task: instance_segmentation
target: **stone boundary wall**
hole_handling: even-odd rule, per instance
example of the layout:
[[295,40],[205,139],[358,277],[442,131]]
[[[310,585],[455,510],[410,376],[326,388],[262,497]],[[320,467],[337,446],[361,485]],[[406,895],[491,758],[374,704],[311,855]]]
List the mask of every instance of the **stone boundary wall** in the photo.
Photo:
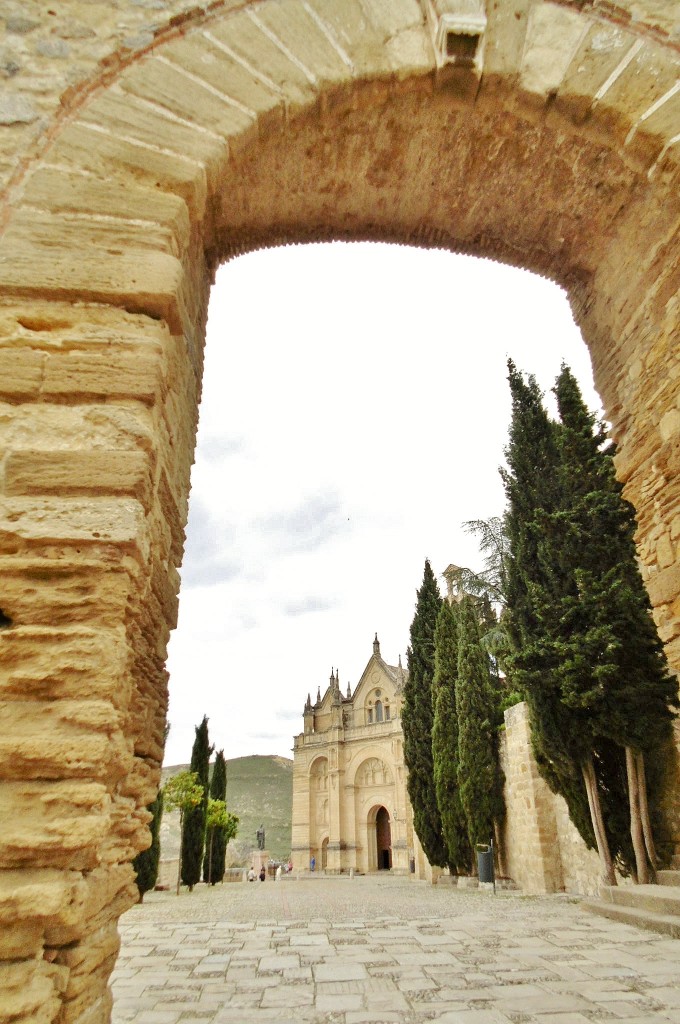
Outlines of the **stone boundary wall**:
[[600,870],[597,852],[588,849],[570,819],[566,803],[561,796],[553,794],[540,774],[532,751],[528,707],[522,702],[505,711],[505,730],[501,739],[501,765],[505,775],[506,818],[501,839],[503,871],[528,893],[546,893],[563,891],[582,894],[597,893]]
[[[531,747],[531,736],[527,704],[522,702],[505,711],[505,730],[501,742],[501,765],[505,774],[506,817],[501,838],[501,861],[503,873],[508,875],[527,893],[565,892],[586,895],[597,894],[600,877],[599,859],[596,851],[588,849],[570,819],[566,801],[551,791],[540,775]],[[620,884],[630,884],[630,880],[617,876]]]

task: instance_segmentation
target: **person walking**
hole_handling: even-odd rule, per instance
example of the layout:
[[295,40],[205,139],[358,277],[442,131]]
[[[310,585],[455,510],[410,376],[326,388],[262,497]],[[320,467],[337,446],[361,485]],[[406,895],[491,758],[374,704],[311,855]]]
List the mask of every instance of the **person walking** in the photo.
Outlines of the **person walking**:
[[260,882],[264,882],[266,878],[266,871],[264,865],[262,865],[259,875]]

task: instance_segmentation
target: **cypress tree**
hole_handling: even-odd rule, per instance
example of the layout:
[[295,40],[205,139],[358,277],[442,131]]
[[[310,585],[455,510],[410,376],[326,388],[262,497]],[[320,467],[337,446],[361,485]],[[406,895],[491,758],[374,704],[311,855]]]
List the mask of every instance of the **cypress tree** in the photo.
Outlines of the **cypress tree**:
[[218,881],[222,881],[224,872],[224,863],[221,867],[222,873],[215,876],[211,874],[214,857],[214,849],[216,844],[220,839],[225,852],[228,841],[235,837],[238,830],[239,818],[227,811],[225,801],[209,798],[207,810],[206,829],[206,859],[208,870],[208,875],[204,880],[213,885]]
[[410,629],[410,645],[407,652],[408,676],[404,689],[404,702],[402,710],[402,722],[404,741],[404,757],[408,771],[407,786],[414,816],[414,828],[430,864],[443,867],[447,865],[448,859],[442,832],[442,824],[433,783],[432,732],[433,723],[432,682],[434,674],[435,628],[442,601],[435,577],[426,559],[422,584],[417,593],[416,611]]
[[[554,640],[555,598],[563,594],[563,568],[548,549],[546,518],[560,511],[559,454],[556,425],[549,420],[534,376],[525,381],[511,360],[508,365],[513,415],[505,455],[508,469],[501,471],[507,498],[505,529],[509,545],[506,567],[507,629],[511,650],[507,663],[516,686],[521,690],[528,704],[537,765],[551,787],[566,799],[570,815],[588,846],[594,847],[596,840],[593,815],[601,817],[592,800],[597,799],[597,787],[593,787],[593,753],[586,712],[564,706],[556,673],[559,659]],[[610,850],[600,829],[597,844],[608,880],[613,878]]]
[[[512,662],[530,707],[538,765],[551,786],[566,798],[572,819],[588,844],[597,846],[606,882],[615,885],[614,862],[626,873],[634,866],[633,844],[622,810],[627,801],[625,754],[610,724],[620,716],[626,672],[615,658],[618,643],[613,622],[618,616],[616,594],[621,592],[618,561],[626,562],[620,541],[625,534],[632,543],[633,524],[627,532],[610,455],[602,462],[604,431],[594,431],[594,419],[586,410],[572,376],[563,371],[559,400],[563,422],[550,424],[534,380],[526,384],[511,364],[510,380],[515,428],[507,451],[509,470],[505,479],[510,508],[506,520],[512,535],[509,577],[526,602],[510,609],[514,626]],[[519,458],[517,451],[528,437],[533,444],[542,436],[547,459],[535,458],[540,474],[531,470],[531,443]],[[529,420],[543,423],[542,432],[521,429]]]
[[478,614],[473,597],[465,595],[460,603],[458,619],[458,667],[455,689],[458,718],[458,779],[461,805],[465,816],[470,847],[490,841],[494,834],[494,823],[500,820],[503,814],[502,783],[497,755],[497,744],[495,692],[490,675],[488,656],[481,646]]
[[448,868],[452,874],[467,874],[472,866],[472,853],[467,834],[467,824],[461,803],[458,778],[458,740],[459,732],[456,702],[456,683],[458,668],[458,606],[445,600],[442,604],[437,620],[435,632],[435,666],[433,684],[434,717],[432,735],[432,751],[436,797],[442,824],[443,839],[446,847]]
[[208,728],[208,720],[205,715],[200,725],[195,728],[195,739],[192,750],[190,771],[196,774],[203,791],[203,798],[199,804],[186,812],[182,842],[182,867],[181,872],[182,882],[192,890],[194,885],[200,880],[204,846],[208,795],[209,773],[209,758],[214,748],[209,745]]
[[143,901],[144,894],[155,887],[157,881],[160,855],[160,828],[163,810],[163,791],[159,790],[155,799],[146,809],[152,814],[152,819],[149,825],[152,840],[150,847],[137,855],[133,861],[133,867],[136,873],[136,882],[139,892],[139,903]]
[[558,669],[563,697],[568,706],[588,709],[590,728],[596,743],[608,740],[623,750],[630,816],[630,829],[636,876],[640,882],[648,881],[648,858],[654,868],[657,862],[647,795],[645,755],[669,738],[673,706],[677,706],[677,684],[668,672],[662,646],[652,618],[650,603],[638,567],[634,539],[636,524],[633,507],[625,499],[615,474],[613,445],[606,446],[606,432],[586,407],[572,372],[563,364],[555,389],[561,423],[559,434],[561,485],[565,495],[565,511],[555,516],[551,536],[556,555],[572,573],[572,586],[562,600],[561,662]]
[[163,794],[164,808],[171,812],[175,810],[179,810],[180,836],[180,845],[176,889],[179,896],[182,873],[182,860],[184,845],[184,831],[187,814],[202,803],[204,799],[204,788],[199,784],[197,773],[185,770],[169,778],[164,787]]
[[[223,879],[225,868],[227,843],[225,828],[217,828],[210,838],[212,842],[207,842],[203,864],[203,880],[212,884]],[[227,771],[223,750],[219,750],[216,755],[210,783],[209,797],[214,800],[224,802],[226,807]]]

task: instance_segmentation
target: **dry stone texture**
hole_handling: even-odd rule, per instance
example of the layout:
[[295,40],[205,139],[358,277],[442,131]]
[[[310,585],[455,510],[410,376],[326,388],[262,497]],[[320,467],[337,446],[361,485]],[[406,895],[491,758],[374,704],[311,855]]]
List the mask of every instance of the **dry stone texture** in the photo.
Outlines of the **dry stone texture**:
[[378,239],[457,250],[509,261],[553,278],[566,288],[593,358],[597,384],[619,445],[618,468],[639,515],[639,555],[672,666],[680,669],[680,360],[678,354],[680,31],[676,4],[650,0],[479,0],[487,20],[473,61],[455,66],[435,44],[441,16],[471,9],[463,0],[211,0],[59,0],[0,0],[0,349],[2,632],[0,640],[0,695],[3,727],[0,745],[0,912],[3,926],[0,1012],[14,1020],[96,1023],[109,1018],[108,974],[115,957],[114,921],[133,898],[129,858],[147,842],[145,806],[158,784],[166,703],[165,648],[175,621],[208,292],[217,263],[254,246],[333,238]]

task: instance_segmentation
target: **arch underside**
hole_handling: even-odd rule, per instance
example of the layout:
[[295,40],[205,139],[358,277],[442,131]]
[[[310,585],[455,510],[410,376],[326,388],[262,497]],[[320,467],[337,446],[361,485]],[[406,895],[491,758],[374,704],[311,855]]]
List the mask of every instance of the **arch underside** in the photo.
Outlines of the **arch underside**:
[[[488,4],[482,63],[478,70],[443,64],[435,52],[425,7],[412,0],[269,0],[263,4],[220,3],[207,13],[172,4],[174,15],[125,51],[111,28],[109,63],[83,63],[78,82],[45,92],[42,119],[5,122],[0,174],[7,183],[0,241],[0,435],[4,443],[0,548],[3,566],[1,681],[5,725],[0,743],[1,812],[8,825],[0,837],[6,955],[19,962],[3,1003],[27,1021],[39,1006],[45,1020],[103,1022],[108,1016],[107,980],[117,952],[116,919],[135,897],[129,860],[146,842],[146,811],[158,784],[167,696],[165,645],[175,623],[209,288],[218,263],[250,248],[315,240],[370,239],[443,248],[509,262],[550,277],[566,288],[593,359],[595,378],[619,445],[618,469],[638,512],[640,557],[670,662],[680,668],[680,432],[678,322],[679,127],[678,52],[662,19],[625,20],[626,6],[521,0]],[[14,111],[30,111],[37,91],[20,74],[9,85]],[[455,344],[448,295],[431,295],[442,311],[442,344]],[[54,83],[64,71],[53,58]]]

